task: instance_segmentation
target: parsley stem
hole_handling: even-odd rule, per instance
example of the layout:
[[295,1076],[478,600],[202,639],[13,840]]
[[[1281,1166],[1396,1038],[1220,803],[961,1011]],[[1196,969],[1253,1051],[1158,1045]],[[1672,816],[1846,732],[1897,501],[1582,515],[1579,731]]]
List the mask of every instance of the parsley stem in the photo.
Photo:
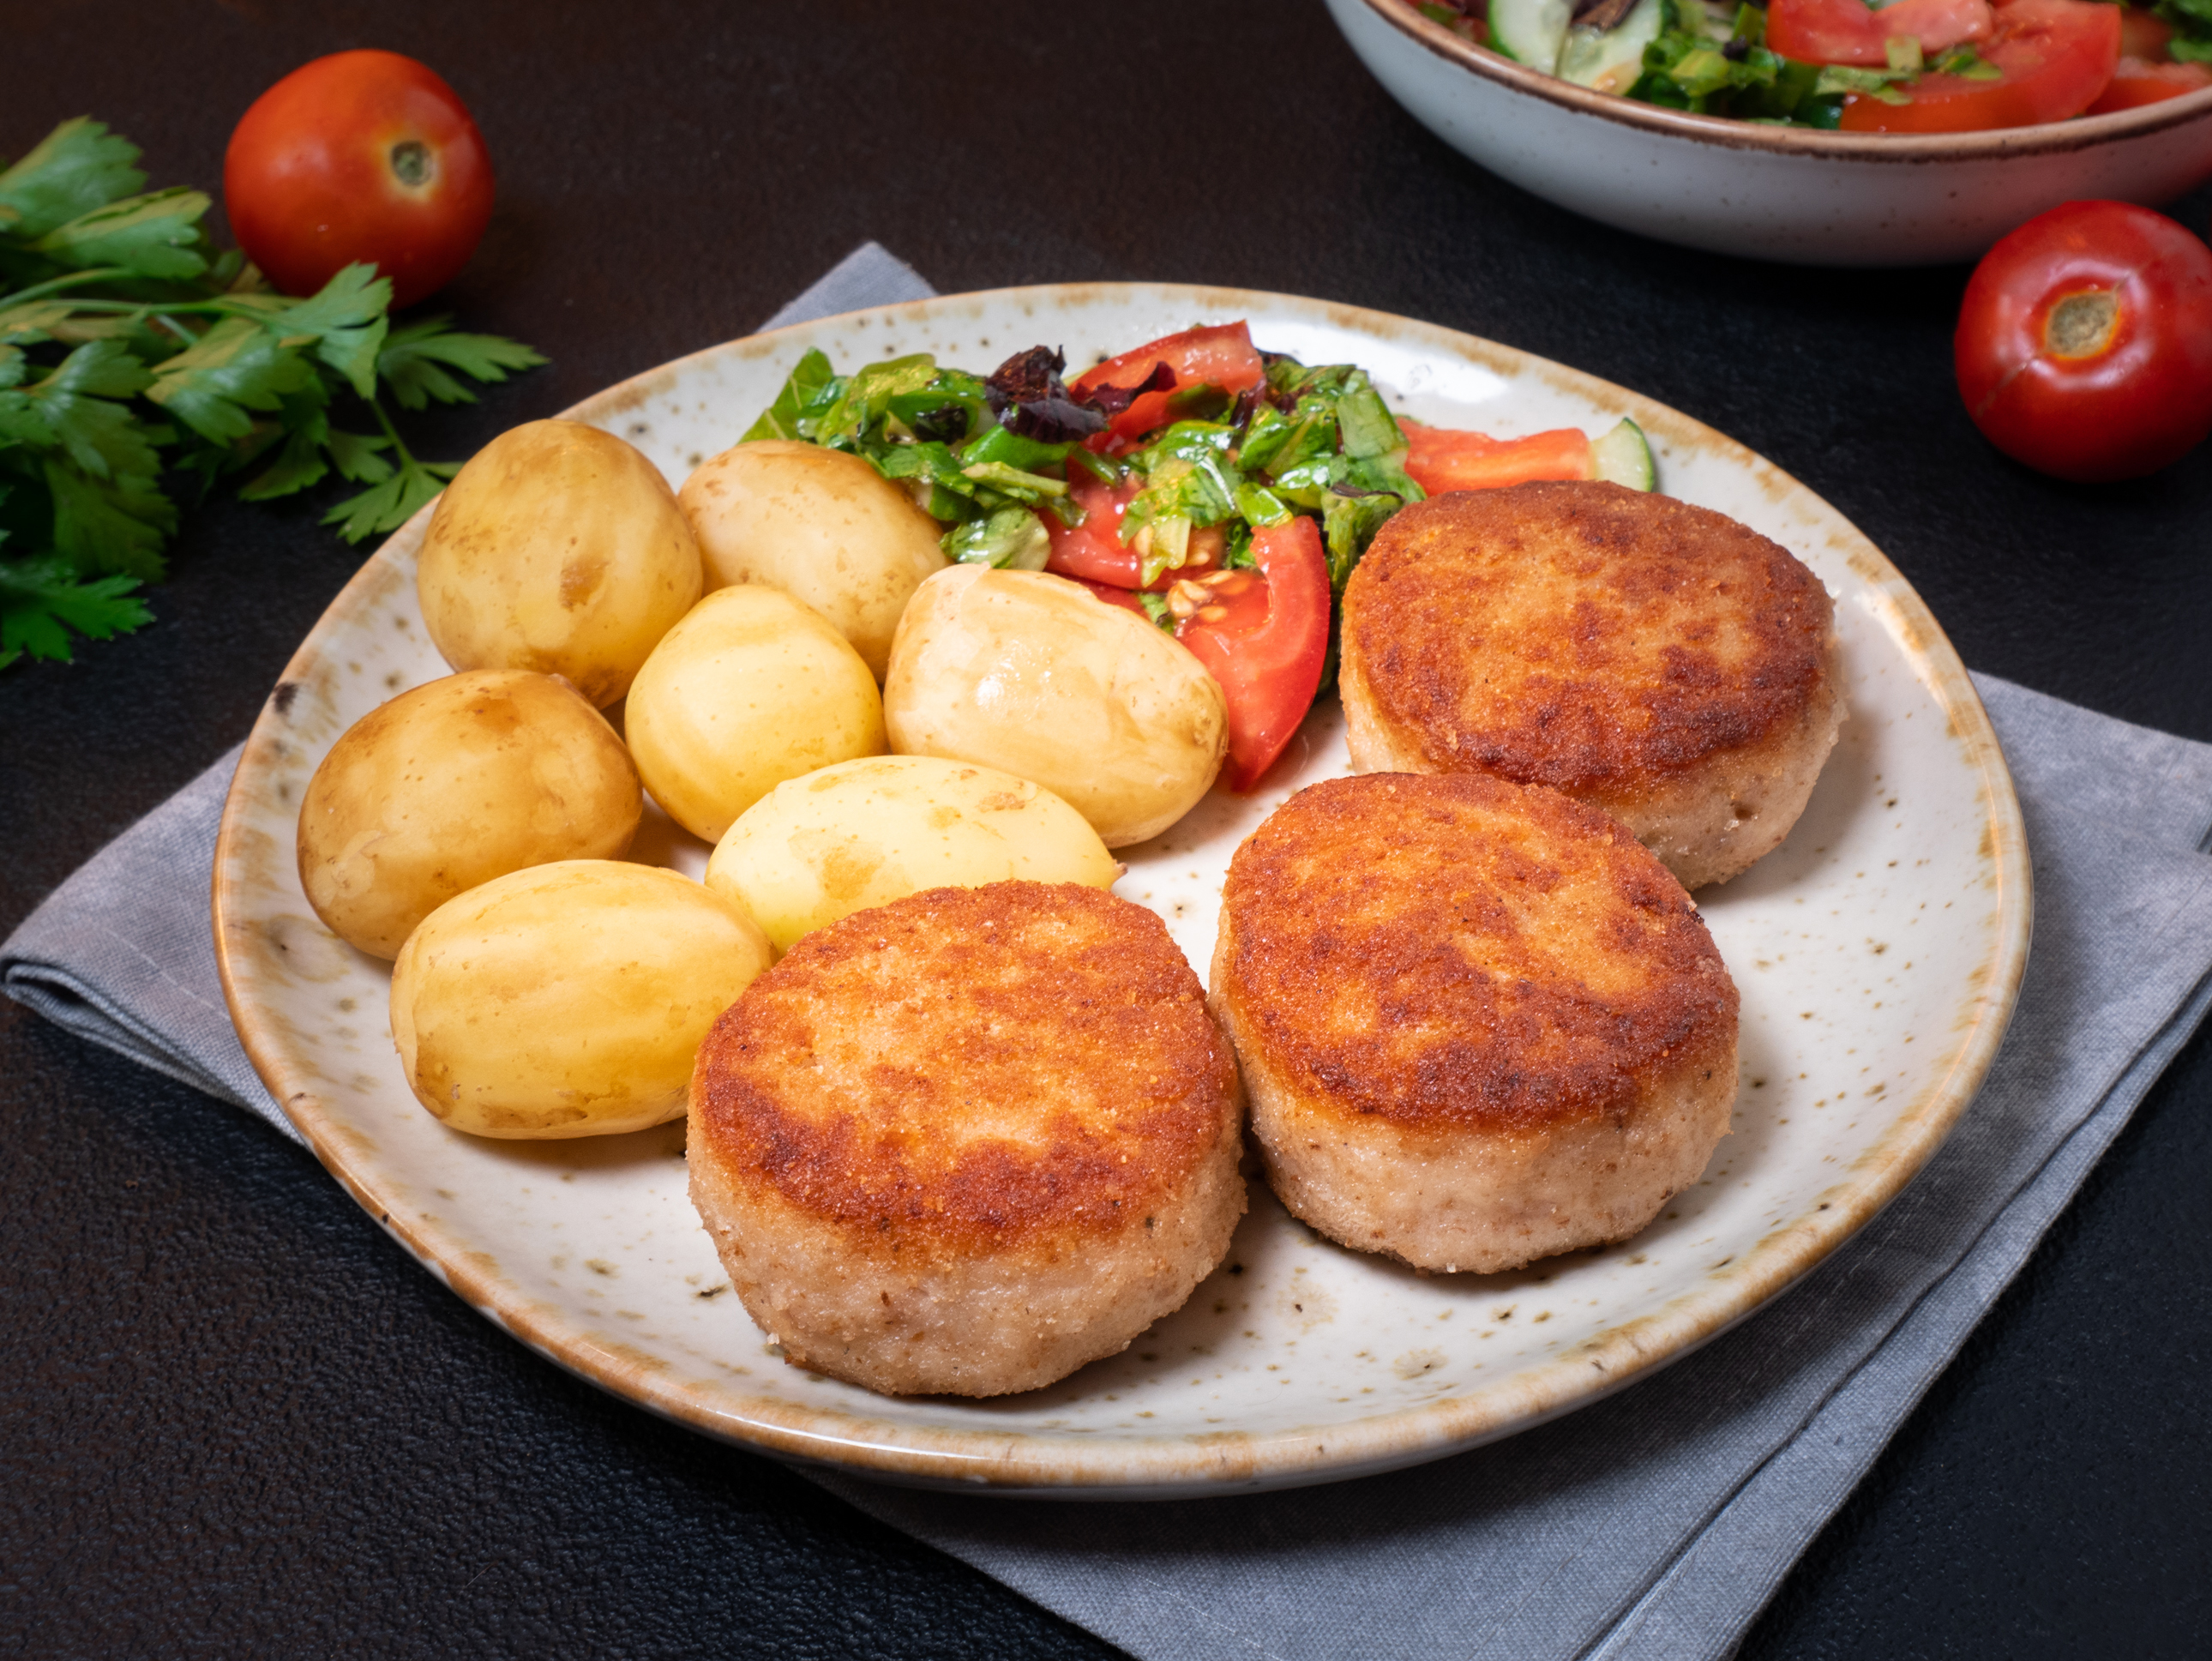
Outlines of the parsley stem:
[[167,302],[160,301],[118,301],[76,298],[69,303],[73,310],[112,313],[179,313],[241,316],[263,321],[274,314],[266,309],[223,301]]
[[0,296],[0,310],[88,283],[105,281],[129,274],[125,267],[107,267],[76,271]]
[[392,445],[400,462],[403,472],[414,470],[419,465],[408,449],[382,405],[380,399],[373,396],[368,400],[383,431]]

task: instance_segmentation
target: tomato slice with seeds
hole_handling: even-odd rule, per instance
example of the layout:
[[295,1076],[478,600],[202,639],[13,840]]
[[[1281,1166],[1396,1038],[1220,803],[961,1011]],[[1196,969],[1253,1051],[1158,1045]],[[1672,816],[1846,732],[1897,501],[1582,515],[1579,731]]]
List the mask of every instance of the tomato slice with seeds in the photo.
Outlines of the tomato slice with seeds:
[[1537,480],[1585,479],[1595,477],[1590,440],[1578,429],[1553,429],[1516,440],[1497,440],[1478,432],[1407,425],[1409,450],[1404,464],[1407,473],[1431,496],[1455,490],[1497,488]]
[[[1141,557],[1136,549],[1121,541],[1120,530],[1127,505],[1143,488],[1144,481],[1133,476],[1111,487],[1072,465],[1069,494],[1085,513],[1083,523],[1069,527],[1051,514],[1041,514],[1051,546],[1045,569],[1065,576],[1133,591],[1141,586]],[[1177,579],[1210,570],[1218,565],[1226,537],[1219,527],[1196,527],[1191,532],[1183,567],[1166,569],[1149,587],[1154,592],[1163,592]]]
[[1325,551],[1317,521],[1302,516],[1255,530],[1252,550],[1258,569],[1217,572],[1200,581],[1185,576],[1170,593],[1170,605],[1180,600],[1194,609],[1177,624],[1176,636],[1208,670],[1223,689],[1227,718],[1228,754],[1221,777],[1239,794],[1253,789],[1286,746],[1315,699],[1328,654],[1331,588]]

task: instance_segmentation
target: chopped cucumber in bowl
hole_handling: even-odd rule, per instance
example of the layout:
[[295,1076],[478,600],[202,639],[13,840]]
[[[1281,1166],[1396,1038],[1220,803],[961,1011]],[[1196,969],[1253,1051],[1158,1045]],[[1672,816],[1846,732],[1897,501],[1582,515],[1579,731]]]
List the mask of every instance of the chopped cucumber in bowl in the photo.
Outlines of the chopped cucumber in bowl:
[[1571,0],[1492,0],[1488,10],[1489,45],[1495,50],[1525,64],[1548,72],[1554,71],[1571,23]]
[[1554,71],[1563,79],[1601,91],[1626,94],[1644,74],[1645,49],[1659,39],[1668,19],[1668,0],[1634,0],[1624,12],[1603,4],[1585,14],[1585,20],[1603,19],[1602,27],[1588,21],[1573,22],[1566,32]]

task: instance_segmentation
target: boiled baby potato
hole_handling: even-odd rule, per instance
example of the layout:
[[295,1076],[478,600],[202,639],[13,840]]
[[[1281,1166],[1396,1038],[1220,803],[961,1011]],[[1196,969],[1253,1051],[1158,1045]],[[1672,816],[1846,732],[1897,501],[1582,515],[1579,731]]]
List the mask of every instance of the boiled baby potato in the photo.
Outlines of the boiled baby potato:
[[1225,710],[1219,686],[1190,653],[1135,613],[1098,600],[1079,583],[1051,575],[959,564],[928,580],[916,593],[901,622],[884,694],[887,727],[894,751],[974,762],[1042,783],[1082,813],[1109,849],[1141,841],[1171,825],[1204,795],[1218,772],[1225,746]]
[[561,1138],[629,1132],[682,1116],[695,1051],[713,1022],[770,963],[770,947],[757,925],[738,906],[671,870],[609,861],[568,861],[514,873],[469,891],[433,912],[407,940],[394,965],[390,1006],[391,1027],[410,1087],[425,1108],[456,1129],[501,1138]]
[[783,589],[822,613],[852,644],[879,682],[884,675],[898,619],[917,585],[947,564],[939,545],[940,527],[900,488],[858,456],[800,441],[759,441],[738,445],[697,466],[678,493],[678,502],[700,544],[708,590],[747,581]]
[[734,819],[780,782],[836,762],[882,752],[885,746],[882,705],[875,678],[844,637],[816,611],[781,590],[750,584],[719,589],[703,598],[662,641],[635,678],[625,707],[626,736],[647,789],[678,823],[708,842],[718,841]]
[[706,869],[706,885],[746,907],[781,952],[806,934],[854,912],[937,886],[973,887],[1016,879],[1109,887],[1122,870],[1082,816],[1042,786],[994,770],[932,757],[885,756],[845,762],[781,784],[742,814],[722,838]]
[[414,688],[371,711],[342,735],[311,778],[301,805],[297,844],[299,873],[309,904],[337,936],[371,955],[391,959],[422,918],[454,896],[502,873],[560,860],[618,858],[629,847],[642,814],[639,777],[623,744],[603,717],[563,681],[527,671],[468,671]]
[[575,422],[544,419],[501,435],[468,462],[444,491],[422,544],[416,577],[421,608],[433,642],[454,669],[520,668],[562,675],[602,708],[622,697],[658,641],[699,598],[704,581],[696,542],[664,478],[641,453],[617,437]]

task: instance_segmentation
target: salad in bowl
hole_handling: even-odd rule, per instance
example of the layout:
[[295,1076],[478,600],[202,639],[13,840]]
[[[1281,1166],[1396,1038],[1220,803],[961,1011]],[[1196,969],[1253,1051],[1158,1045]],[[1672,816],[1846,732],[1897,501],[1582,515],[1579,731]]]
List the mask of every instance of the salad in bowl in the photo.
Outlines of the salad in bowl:
[[2155,10],[2099,0],[1895,0],[1878,7],[1862,0],[1779,0],[1729,4],[1723,0],[1420,0],[1419,11],[1469,41],[1577,85],[1677,110],[1850,132],[1949,133],[2016,127],[2134,108],[2212,87],[2212,4],[2203,0],[2161,0]]

